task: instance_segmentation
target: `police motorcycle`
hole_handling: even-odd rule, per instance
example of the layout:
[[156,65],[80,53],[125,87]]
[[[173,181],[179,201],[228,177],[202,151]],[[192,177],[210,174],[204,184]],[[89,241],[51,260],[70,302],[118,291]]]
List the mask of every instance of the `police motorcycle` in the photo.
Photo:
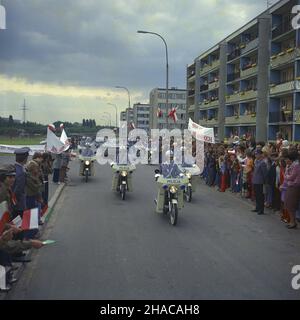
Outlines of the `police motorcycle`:
[[193,192],[197,191],[196,190],[195,177],[196,176],[200,175],[200,171],[199,167],[195,164],[190,164],[184,163],[180,165],[179,164],[179,168],[182,172],[182,176],[183,174],[188,180],[188,184],[187,184],[185,189],[184,190],[184,197],[187,202],[191,202],[192,200]]
[[116,191],[120,193],[122,201],[123,200],[125,200],[127,191],[128,192],[132,192],[132,174],[135,169],[136,169],[135,165],[131,164],[122,165],[120,164],[115,163],[111,163],[111,167],[113,172],[112,189],[114,191]]
[[82,148],[78,157],[80,162],[80,170],[79,175],[84,177],[87,184],[89,177],[94,176],[94,164],[96,160],[95,152],[91,149],[90,145],[88,145],[84,148]]
[[169,218],[170,224],[174,226],[177,224],[178,218],[178,211],[182,209],[184,205],[183,197],[184,191],[186,187],[189,182],[188,178],[183,174],[181,172],[178,166],[173,164],[164,166],[168,170],[164,170],[162,165],[161,170],[157,169],[155,171],[155,179],[158,184],[158,193],[156,201],[156,212],[161,213],[168,214]]

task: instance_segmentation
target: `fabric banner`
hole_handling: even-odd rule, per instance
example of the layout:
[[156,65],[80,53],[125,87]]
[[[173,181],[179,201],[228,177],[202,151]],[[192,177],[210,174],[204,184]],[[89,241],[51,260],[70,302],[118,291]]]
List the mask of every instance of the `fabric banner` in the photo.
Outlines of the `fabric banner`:
[[196,140],[198,140],[209,143],[215,143],[214,130],[215,129],[211,128],[203,127],[189,119],[188,130],[191,132],[192,136],[196,138]]
[[26,147],[30,148],[30,150],[29,154],[32,155],[36,152],[44,152],[45,150],[45,145],[0,145],[0,153],[4,153],[13,154],[16,149],[20,149],[21,148]]

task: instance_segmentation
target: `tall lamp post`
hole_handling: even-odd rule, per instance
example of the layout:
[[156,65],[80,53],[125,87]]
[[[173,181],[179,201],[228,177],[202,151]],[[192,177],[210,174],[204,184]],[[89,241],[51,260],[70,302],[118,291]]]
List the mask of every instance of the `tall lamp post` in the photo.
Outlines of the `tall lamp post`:
[[118,116],[118,112],[117,105],[116,104],[108,103],[108,105],[114,106],[114,107],[116,111],[116,120],[115,118],[116,122],[116,127],[118,127],[118,121],[117,120]]
[[127,91],[128,95],[128,102],[129,110],[131,108],[130,97],[130,93],[127,87],[119,86],[115,86],[115,88],[121,89],[125,89]]
[[168,49],[167,44],[165,40],[160,34],[153,32],[141,30],[138,30],[137,33],[146,34],[150,34],[158,36],[163,42],[165,46],[166,54],[166,106],[167,116],[166,121],[167,127],[168,129],[168,95],[169,77],[169,71],[168,54]]

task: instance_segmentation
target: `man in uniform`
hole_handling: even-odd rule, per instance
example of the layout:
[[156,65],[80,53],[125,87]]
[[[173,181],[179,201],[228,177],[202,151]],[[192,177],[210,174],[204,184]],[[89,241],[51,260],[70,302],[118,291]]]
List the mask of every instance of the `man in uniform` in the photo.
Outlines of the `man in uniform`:
[[251,211],[256,212],[260,215],[264,214],[264,200],[263,185],[265,184],[268,171],[267,168],[266,162],[264,161],[264,157],[263,152],[259,147],[255,152],[256,159],[255,162],[255,166],[253,176],[253,180],[252,182],[254,187],[256,202],[256,206],[254,210]]
[[22,218],[23,212],[26,208],[26,195],[25,191],[26,179],[26,174],[25,165],[27,162],[29,154],[30,149],[26,147],[18,149],[15,150],[16,160],[15,166],[16,172],[15,182],[14,184],[13,191],[16,197],[16,204],[15,209],[13,215],[13,217],[20,215]]

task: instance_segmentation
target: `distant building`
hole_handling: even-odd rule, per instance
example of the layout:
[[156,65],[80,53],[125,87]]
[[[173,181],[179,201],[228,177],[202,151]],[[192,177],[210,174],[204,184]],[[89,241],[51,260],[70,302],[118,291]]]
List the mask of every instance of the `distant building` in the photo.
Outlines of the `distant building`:
[[147,130],[145,131],[149,132],[150,126],[149,127],[150,111],[151,107],[149,104],[145,104],[137,103],[133,105],[133,119],[135,128]]
[[[150,93],[150,103],[151,107],[150,112],[150,119],[149,123],[151,129],[165,129],[167,128],[171,130],[176,128],[180,129],[184,129],[187,127],[186,100],[186,89],[178,89],[173,87],[168,90],[168,112],[166,109],[166,88],[157,88],[153,89]],[[170,117],[168,115],[172,109],[176,108],[177,122],[176,122]]]

